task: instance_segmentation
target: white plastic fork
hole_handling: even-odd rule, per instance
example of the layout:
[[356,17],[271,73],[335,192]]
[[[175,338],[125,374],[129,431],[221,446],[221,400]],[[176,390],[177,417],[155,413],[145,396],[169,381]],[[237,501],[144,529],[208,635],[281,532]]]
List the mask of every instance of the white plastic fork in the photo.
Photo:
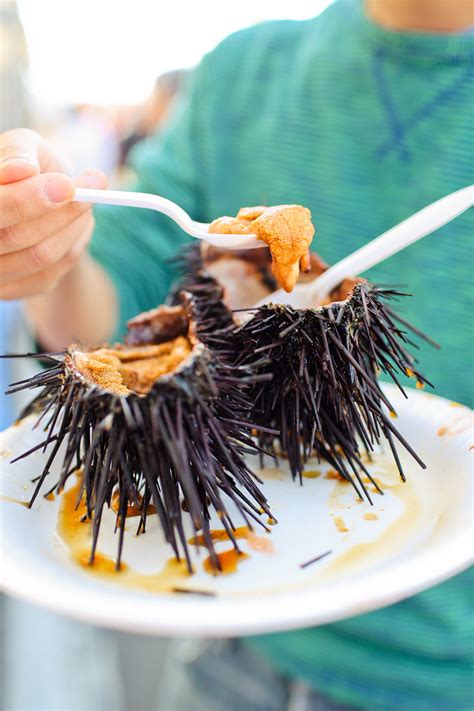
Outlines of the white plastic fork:
[[256,304],[254,308],[271,303],[282,303],[297,308],[309,308],[317,306],[344,278],[358,276],[376,265],[451,221],[474,205],[474,185],[469,185],[440,199],[422,209],[351,254],[344,258],[313,281],[305,284],[296,285],[292,293],[287,293],[282,289],[272,292]]
[[186,232],[194,238],[204,240],[218,248],[236,250],[243,250],[266,247],[265,243],[253,235],[209,234],[208,229],[210,224],[197,222],[191,219],[184,209],[170,200],[160,196],[146,193],[127,191],[77,188],[74,197],[74,201],[141,208],[145,208],[157,211],[166,215],[173,220]]

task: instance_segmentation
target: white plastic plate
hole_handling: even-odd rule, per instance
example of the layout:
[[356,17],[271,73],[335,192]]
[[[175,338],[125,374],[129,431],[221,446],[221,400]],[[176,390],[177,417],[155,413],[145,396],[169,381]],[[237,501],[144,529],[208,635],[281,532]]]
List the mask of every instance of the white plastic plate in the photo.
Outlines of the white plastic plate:
[[[326,477],[328,466],[312,462],[307,469],[321,473],[317,478],[305,478],[302,487],[291,479],[284,461],[278,469],[263,470],[264,488],[279,523],[271,527],[271,534],[256,530],[257,542],[238,541],[249,555],[232,575],[214,577],[202,569],[206,551],[192,547],[197,573],[176,583],[182,588],[213,593],[209,595],[149,592],[129,585],[126,573],[103,578],[75,564],[56,533],[60,496],[51,502],[40,496],[30,510],[8,499],[28,500],[33,488],[30,480],[41,471],[46,456],[39,452],[12,465],[8,461],[41,440],[43,434],[32,430],[32,417],[0,434],[2,586],[7,593],[64,614],[104,626],[148,634],[183,636],[229,636],[288,630],[327,623],[386,606],[436,584],[467,568],[472,560],[472,452],[473,413],[468,409],[426,393],[410,390],[408,401],[392,386],[385,389],[399,416],[396,424],[428,466],[424,471],[399,447],[408,482],[402,485],[387,453],[378,453],[368,469],[386,487],[384,496],[373,494],[374,506],[358,502],[351,486]],[[172,556],[169,548],[164,544],[157,524],[151,516],[146,535],[135,536],[137,518],[128,522],[123,557],[130,569],[154,579]],[[117,542],[114,513],[106,512],[98,547],[100,552],[113,557]],[[332,552],[320,561],[301,569],[300,565],[327,551]],[[216,543],[218,551],[230,548],[229,542]],[[48,477],[53,485],[57,469]],[[222,528],[217,519],[212,528]]]

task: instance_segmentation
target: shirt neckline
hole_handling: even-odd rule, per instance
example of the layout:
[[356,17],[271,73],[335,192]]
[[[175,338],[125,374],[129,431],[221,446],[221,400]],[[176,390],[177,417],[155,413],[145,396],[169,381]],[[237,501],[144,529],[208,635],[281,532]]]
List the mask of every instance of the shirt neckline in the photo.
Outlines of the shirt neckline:
[[397,55],[401,57],[424,60],[442,60],[461,61],[474,58],[474,33],[467,31],[448,33],[412,32],[403,32],[387,29],[378,24],[368,17],[363,6],[363,0],[352,0],[353,19],[358,25],[365,39],[378,47],[383,47],[387,53]]

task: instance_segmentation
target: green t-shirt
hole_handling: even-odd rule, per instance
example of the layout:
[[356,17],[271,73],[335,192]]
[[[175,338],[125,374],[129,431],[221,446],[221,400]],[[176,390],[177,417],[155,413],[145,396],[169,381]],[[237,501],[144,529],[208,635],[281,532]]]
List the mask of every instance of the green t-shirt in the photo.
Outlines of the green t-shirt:
[[[163,195],[183,206],[195,220],[208,221],[225,214],[234,214],[242,205],[296,203],[311,207],[317,230],[314,247],[329,263],[337,260],[432,201],[473,182],[473,35],[408,35],[388,32],[366,20],[358,0],[336,2],[314,20],[269,22],[232,35],[203,59],[167,130],[139,146],[135,153],[136,189]],[[285,673],[304,678],[333,699],[374,709],[442,709],[458,711],[472,707],[472,574],[468,572],[426,592],[389,608],[325,627],[262,637],[250,641]],[[419,355],[425,375],[436,384],[436,393],[472,405],[473,210],[373,270],[368,276],[378,283],[403,285],[415,295],[399,304],[403,315],[441,344],[441,352],[422,344]],[[92,252],[110,274],[120,296],[122,331],[126,319],[163,301],[175,273],[166,260],[190,240],[167,218],[152,212],[122,208],[99,208]]]

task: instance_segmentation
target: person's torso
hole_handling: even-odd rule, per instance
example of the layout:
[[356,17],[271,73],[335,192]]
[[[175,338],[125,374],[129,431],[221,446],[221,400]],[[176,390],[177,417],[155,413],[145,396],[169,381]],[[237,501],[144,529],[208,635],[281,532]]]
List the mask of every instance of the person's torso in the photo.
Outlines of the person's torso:
[[[383,34],[353,22],[354,4],[339,3],[315,20],[303,23],[271,23],[229,38],[209,61],[209,105],[202,106],[200,152],[205,200],[200,218],[207,221],[224,214],[234,215],[244,205],[298,203],[311,208],[317,232],[313,246],[331,264],[434,200],[473,182],[472,149],[472,48],[457,51],[455,40],[383,42]],[[253,642],[288,673],[303,676],[320,688],[356,704],[367,695],[370,708],[430,708],[435,698],[441,709],[465,702],[473,651],[465,618],[469,618],[472,575],[466,574],[386,610],[320,629],[268,637]],[[415,296],[401,300],[398,311],[441,344],[440,352],[422,344],[419,354],[422,372],[436,385],[436,393],[472,405],[472,244],[474,216],[472,210],[367,274],[376,283],[399,285]],[[440,679],[448,690],[441,703],[436,690]]]
[[[310,207],[317,230],[313,247],[331,264],[436,199],[473,182],[471,123],[472,115],[472,64],[452,56],[446,57],[414,47],[384,46],[373,37],[351,36],[350,6],[337,10],[320,26],[321,18],[305,23],[272,23],[227,40],[227,50],[213,66],[211,106],[204,107],[203,174],[207,199],[204,218],[211,219],[223,214],[234,214],[243,205],[297,203]],[[442,345],[439,352],[422,343],[419,357],[426,376],[435,384],[437,393],[472,405],[471,365],[472,327],[472,238],[474,231],[474,213],[470,212],[371,271],[368,276],[377,283],[396,284],[415,295],[400,302],[400,312]]]

